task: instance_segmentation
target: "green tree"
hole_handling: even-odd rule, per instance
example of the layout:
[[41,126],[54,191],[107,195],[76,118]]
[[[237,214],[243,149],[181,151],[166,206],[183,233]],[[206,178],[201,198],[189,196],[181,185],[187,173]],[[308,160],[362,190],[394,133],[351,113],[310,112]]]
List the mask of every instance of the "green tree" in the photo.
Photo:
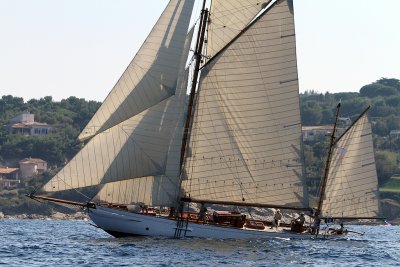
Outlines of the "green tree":
[[319,125],[320,122],[322,117],[322,109],[318,103],[314,101],[311,101],[307,102],[303,105],[301,105],[302,123],[304,125]]
[[386,105],[393,107],[400,107],[400,95],[396,96],[393,96],[385,99],[385,101]]
[[322,117],[320,123],[323,124],[332,124],[332,123],[334,120],[334,111],[331,109],[324,109],[322,112]]
[[389,133],[389,131],[386,120],[384,120],[380,118],[379,118],[375,120],[374,121],[372,124],[372,131],[373,133],[378,135],[379,136],[387,136]]
[[379,186],[381,186],[387,182],[393,174],[398,173],[399,169],[397,163],[397,154],[393,152],[385,151],[377,151],[375,154],[377,171],[378,179]]
[[398,90],[394,87],[385,85],[378,83],[374,83],[367,85],[363,86],[360,90],[360,96],[372,98],[380,96],[392,96],[397,94]]
[[393,87],[397,89],[400,93],[400,80],[392,78],[382,78],[378,80],[377,79],[376,83],[381,84],[387,86]]

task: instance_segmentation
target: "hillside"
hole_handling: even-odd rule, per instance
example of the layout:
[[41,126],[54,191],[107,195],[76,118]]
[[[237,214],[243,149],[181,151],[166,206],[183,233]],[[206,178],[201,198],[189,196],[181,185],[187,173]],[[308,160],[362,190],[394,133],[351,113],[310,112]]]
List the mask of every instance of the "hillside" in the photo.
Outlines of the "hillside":
[[[369,116],[372,126],[375,154],[379,183],[381,187],[389,180],[392,175],[399,173],[400,155],[400,143],[399,132],[395,132],[400,130],[400,81],[396,79],[390,79],[382,78],[374,83],[362,87],[359,93],[339,93],[333,94],[327,93],[323,94],[309,91],[301,95],[301,113],[303,125],[331,125],[334,120],[334,115],[337,104],[341,101],[341,112],[340,117],[349,118],[352,122],[366,107],[371,106]],[[319,179],[324,166],[324,156],[326,153],[327,143],[327,138],[321,138],[312,142],[305,142],[305,153],[308,177],[312,179]]]
[[[55,129],[53,133],[43,136],[28,136],[11,134],[5,127],[0,127],[0,166],[15,167],[19,159],[30,157],[43,159],[48,162],[49,171],[27,180],[22,187],[15,190],[0,190],[1,211],[8,213],[18,213],[27,212],[48,214],[50,210],[37,203],[25,198],[23,194],[30,192],[55,174],[59,168],[73,157],[82,148],[82,143],[76,141],[78,135],[99,107],[101,103],[72,97],[59,102],[53,101],[50,96],[39,99],[32,99],[25,102],[23,98],[7,95],[0,98],[0,125],[7,125],[13,117],[27,111],[35,115],[35,120],[49,124]],[[327,93],[323,94],[312,91],[308,91],[300,95],[302,125],[306,126],[327,125],[332,124],[337,103],[341,100],[342,108],[340,116],[354,120],[366,107],[371,106],[369,115],[372,126],[378,177],[383,197],[391,200],[390,203],[399,204],[400,194],[398,179],[393,175],[400,174],[399,166],[400,162],[400,135],[395,132],[400,129],[400,80],[382,78],[373,83],[363,86],[358,93]],[[312,194],[317,192],[319,181],[323,172],[327,147],[327,137],[320,137],[315,140],[304,142],[304,151],[307,177]],[[399,214],[398,207],[393,213]]]

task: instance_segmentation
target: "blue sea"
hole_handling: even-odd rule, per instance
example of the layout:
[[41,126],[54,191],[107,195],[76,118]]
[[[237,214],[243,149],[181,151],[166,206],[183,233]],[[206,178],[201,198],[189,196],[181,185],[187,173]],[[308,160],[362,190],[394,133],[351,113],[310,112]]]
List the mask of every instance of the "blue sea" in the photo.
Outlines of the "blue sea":
[[170,239],[145,237],[116,239],[99,229],[91,225],[89,221],[63,221],[2,219],[0,223],[0,265],[9,266],[400,266],[400,226],[347,226],[352,230],[367,233],[363,235],[349,235],[346,239],[338,240],[292,240],[286,239],[264,240],[229,240],[207,239]]

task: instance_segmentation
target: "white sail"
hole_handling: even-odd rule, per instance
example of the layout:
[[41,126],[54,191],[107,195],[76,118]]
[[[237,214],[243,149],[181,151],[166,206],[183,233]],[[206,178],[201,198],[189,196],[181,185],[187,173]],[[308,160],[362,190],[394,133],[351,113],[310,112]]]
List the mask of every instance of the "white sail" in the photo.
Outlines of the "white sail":
[[300,154],[301,130],[299,108],[294,22],[292,10],[286,1],[279,1],[215,58],[209,62],[203,70],[190,139],[185,166],[186,176],[181,185],[187,194],[196,199],[229,201],[296,206],[303,207],[303,188],[302,163]]
[[[185,45],[181,56],[178,79],[178,87],[175,95],[131,118],[93,137],[79,153],[55,176],[41,189],[46,192],[52,192],[108,183],[149,176],[164,176],[167,185],[155,185],[163,188],[171,187],[171,183],[175,185],[175,192],[170,191],[167,195],[174,195],[175,201],[179,183],[179,176],[180,170],[179,165],[184,114],[186,109],[186,93],[188,81],[188,70],[185,70],[185,64],[188,56],[193,32],[193,28],[187,35]],[[149,187],[149,191],[144,193],[151,195],[155,191]],[[158,184],[163,179],[158,179]],[[115,195],[120,193],[116,190]],[[154,199],[150,196],[146,197]]]
[[228,1],[224,0],[213,0],[211,3],[211,11],[208,29],[207,56],[213,56],[232,40],[246,26],[270,1],[248,0],[232,0]]
[[371,130],[371,126],[365,113],[353,126],[338,142],[332,155],[325,193],[325,197],[323,201],[322,212],[323,216],[346,217],[376,217],[379,211],[378,198],[378,186]]
[[79,137],[80,140],[85,140],[128,119],[167,98],[174,94],[177,83],[180,59],[184,46],[193,6],[194,0],[183,1],[175,0],[171,0],[144,43],[138,52],[107,97],[99,109],[81,133]]
[[164,175],[162,176],[152,176],[110,183],[105,184],[99,192],[94,198],[95,201],[113,203],[129,204],[144,203],[151,206],[173,206],[175,205],[178,192],[178,185],[176,177],[169,177]]
[[[153,206],[173,206],[176,202],[179,193],[180,173],[180,163],[181,143],[184,119],[183,119],[186,106],[185,95],[187,84],[188,70],[182,76],[182,84],[178,94],[173,96],[170,100],[175,109],[170,113],[176,115],[176,120],[169,122],[173,125],[167,129],[173,130],[168,134],[170,138],[167,151],[165,150],[163,156],[164,164],[163,175],[153,176],[148,176],[132,179],[114,182],[106,183],[94,198],[96,200],[112,203],[120,203],[127,204],[144,203]],[[165,138],[165,136],[159,136],[156,138]],[[157,139],[153,141],[158,142]]]
[[[55,176],[46,184],[44,188],[47,192],[64,190],[73,188],[77,188],[145,176],[163,174],[165,170],[165,157],[169,148],[171,136],[175,129],[176,115],[182,114],[182,111],[174,109],[170,99],[168,99],[136,116],[117,125],[93,137],[83,149]],[[170,110],[168,114],[163,113],[166,110]]]

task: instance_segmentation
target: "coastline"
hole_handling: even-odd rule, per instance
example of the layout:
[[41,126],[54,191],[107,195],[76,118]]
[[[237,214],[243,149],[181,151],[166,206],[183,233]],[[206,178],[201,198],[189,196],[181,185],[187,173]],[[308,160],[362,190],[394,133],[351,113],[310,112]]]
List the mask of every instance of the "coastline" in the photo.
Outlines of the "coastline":
[[8,215],[1,212],[0,213],[0,220],[3,219],[21,219],[46,220],[89,220],[89,218],[85,212],[78,212],[70,214],[67,214],[59,212],[55,212],[50,215],[30,214],[23,213],[25,214]]

